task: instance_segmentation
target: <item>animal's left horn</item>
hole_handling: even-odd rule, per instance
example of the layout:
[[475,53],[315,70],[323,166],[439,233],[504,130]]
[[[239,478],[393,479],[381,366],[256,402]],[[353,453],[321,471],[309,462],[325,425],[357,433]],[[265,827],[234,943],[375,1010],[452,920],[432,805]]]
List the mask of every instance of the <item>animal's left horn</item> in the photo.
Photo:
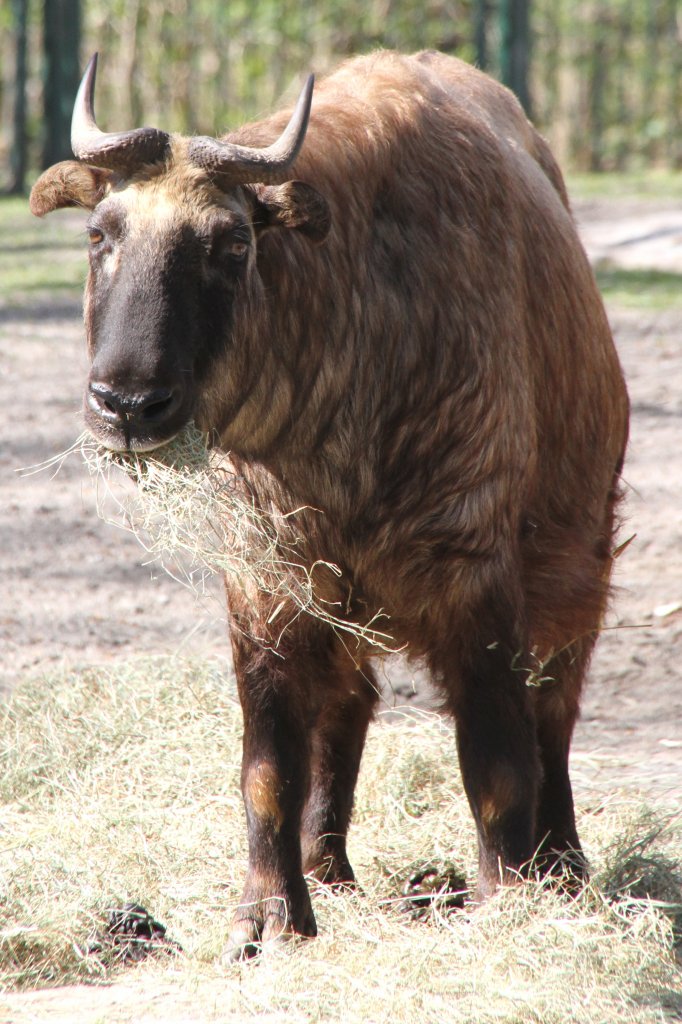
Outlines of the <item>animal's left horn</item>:
[[299,96],[290,120],[280,137],[268,147],[261,149],[248,147],[207,137],[195,137],[189,145],[189,156],[193,163],[212,174],[228,177],[231,184],[242,184],[255,181],[267,183],[278,180],[294,161],[303,144],[308,126],[314,83],[314,75],[310,74]]
[[101,132],[96,123],[94,113],[94,93],[98,54],[95,53],[88,64],[75,100],[71,126],[71,146],[77,158],[94,166],[113,170],[126,175],[132,174],[142,164],[155,162],[163,159],[168,149],[169,134],[154,128],[144,127],[124,132],[112,133]]

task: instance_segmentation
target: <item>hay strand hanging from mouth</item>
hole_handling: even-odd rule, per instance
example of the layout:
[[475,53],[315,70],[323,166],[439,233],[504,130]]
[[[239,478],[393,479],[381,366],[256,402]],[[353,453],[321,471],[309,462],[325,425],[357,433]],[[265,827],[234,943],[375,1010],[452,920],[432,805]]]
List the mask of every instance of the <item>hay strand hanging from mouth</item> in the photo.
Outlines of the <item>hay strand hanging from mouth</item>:
[[[177,579],[177,563],[182,566],[183,581],[195,589],[201,586],[207,575],[223,574],[249,598],[257,591],[273,599],[267,626],[275,625],[276,638],[255,638],[275,649],[288,625],[300,614],[310,615],[329,624],[334,629],[390,654],[397,649],[392,637],[378,627],[388,618],[381,612],[362,624],[344,617],[340,603],[325,601],[316,590],[314,576],[325,572],[341,578],[341,571],[335,563],[319,560],[306,566],[301,550],[297,519],[305,509],[293,509],[285,513],[259,508],[225,454],[209,449],[206,437],[192,423],[168,444],[148,453],[112,452],[85,435],[79,448],[92,476],[105,487],[98,501],[99,515],[111,522],[111,517],[104,512],[104,494],[112,495],[124,518],[114,522],[131,530],[154,561]],[[122,469],[137,485],[134,497],[121,501],[110,482],[113,469]]]

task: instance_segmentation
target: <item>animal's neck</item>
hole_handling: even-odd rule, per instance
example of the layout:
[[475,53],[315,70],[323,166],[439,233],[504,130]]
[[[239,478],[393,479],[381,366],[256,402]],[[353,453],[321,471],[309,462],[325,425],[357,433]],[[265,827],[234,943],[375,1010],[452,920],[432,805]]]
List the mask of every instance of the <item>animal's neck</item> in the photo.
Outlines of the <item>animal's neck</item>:
[[[338,288],[334,289],[324,261],[316,257],[305,242],[299,252],[297,269],[287,266],[284,274],[270,276],[264,266],[262,286],[249,300],[252,307],[235,315],[235,330],[227,348],[223,372],[229,396],[210,424],[218,429],[222,446],[250,458],[277,464],[316,459],[339,433],[343,433],[357,370],[354,340],[358,329]],[[291,255],[289,249],[274,254],[283,263]]]

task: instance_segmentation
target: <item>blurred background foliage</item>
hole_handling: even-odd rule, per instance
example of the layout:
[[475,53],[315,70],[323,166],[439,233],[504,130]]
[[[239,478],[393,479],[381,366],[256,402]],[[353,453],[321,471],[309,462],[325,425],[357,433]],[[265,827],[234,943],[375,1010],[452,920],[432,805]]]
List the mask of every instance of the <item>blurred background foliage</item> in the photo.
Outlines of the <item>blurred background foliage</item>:
[[572,170],[633,170],[654,166],[682,167],[682,0],[306,0],[61,0],[2,0],[0,7],[0,190],[22,191],[31,173],[69,155],[68,130],[74,95],[85,61],[94,50],[101,51],[96,110],[101,126],[110,131],[146,123],[181,132],[219,134],[241,122],[269,111],[281,96],[294,95],[306,71],[324,72],[345,56],[382,46],[409,51],[431,46],[476,63],[514,88],[566,167]]

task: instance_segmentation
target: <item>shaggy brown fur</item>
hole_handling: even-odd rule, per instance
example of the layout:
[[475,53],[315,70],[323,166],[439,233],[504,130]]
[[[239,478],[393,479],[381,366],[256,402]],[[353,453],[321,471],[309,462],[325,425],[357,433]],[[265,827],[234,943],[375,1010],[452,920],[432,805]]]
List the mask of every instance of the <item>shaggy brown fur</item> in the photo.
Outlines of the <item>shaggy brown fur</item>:
[[[95,382],[139,392],[161,384],[181,402],[181,419],[192,415],[232,457],[260,507],[300,512],[301,562],[334,561],[344,576],[315,571],[321,595],[361,622],[383,609],[391,636],[427,664],[455,720],[463,779],[478,829],[480,896],[536,861],[546,871],[568,860],[577,876],[584,870],[566,765],[580,691],[607,597],[619,476],[627,437],[628,400],[604,310],[572,220],[560,170],[510,93],[467,65],[440,54],[377,54],[348,62],[317,86],[306,141],[294,167],[297,183],[231,186],[228,172],[218,180],[187,164],[187,140],[173,138],[171,161],[116,182],[92,215],[97,233],[116,233],[106,259],[94,255],[85,308]],[[348,647],[327,626],[299,615],[275,647],[251,639],[267,637],[270,600],[229,594],[235,664],[245,720],[243,785],[249,830],[250,868],[232,939],[240,953],[281,932],[315,933],[304,871],[335,883],[352,883],[345,843],[364,738],[376,699],[371,646]],[[250,252],[238,271],[207,268],[194,239],[234,237],[246,224]],[[228,137],[244,145],[266,146],[280,134],[288,117],[277,115]],[[35,188],[37,212],[73,201],[73,183],[59,204],[50,178]],[[89,424],[106,444],[121,444],[91,410]],[[214,272],[227,299],[210,298]],[[138,437],[138,448],[160,443],[151,434]],[[183,325],[181,342],[172,338],[178,318]],[[127,263],[136,280],[123,286]]]

